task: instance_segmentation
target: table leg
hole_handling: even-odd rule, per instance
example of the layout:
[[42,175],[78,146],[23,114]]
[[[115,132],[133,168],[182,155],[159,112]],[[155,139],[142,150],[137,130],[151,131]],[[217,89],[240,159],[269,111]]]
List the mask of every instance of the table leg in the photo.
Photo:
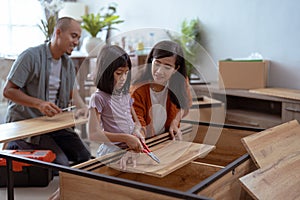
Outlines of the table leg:
[[13,189],[14,182],[13,177],[14,179],[13,175],[13,171],[12,160],[7,158],[6,157],[7,169],[7,194],[8,200],[14,200],[14,187]]

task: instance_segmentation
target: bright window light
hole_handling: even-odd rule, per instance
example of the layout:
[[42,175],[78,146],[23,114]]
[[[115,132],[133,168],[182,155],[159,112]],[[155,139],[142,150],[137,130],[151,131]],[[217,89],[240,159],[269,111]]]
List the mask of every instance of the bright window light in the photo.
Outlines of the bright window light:
[[38,24],[41,24],[41,19],[45,18],[43,9],[40,4],[40,1],[36,0],[0,0],[0,30],[1,34],[0,41],[0,56],[6,56],[17,55],[29,47],[38,45],[44,42],[45,37],[40,29],[39,30]]

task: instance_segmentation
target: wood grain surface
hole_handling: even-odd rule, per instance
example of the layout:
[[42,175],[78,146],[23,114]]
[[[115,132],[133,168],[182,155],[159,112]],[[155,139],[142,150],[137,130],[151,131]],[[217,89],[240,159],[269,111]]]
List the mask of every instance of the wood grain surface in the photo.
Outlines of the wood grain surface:
[[300,126],[297,120],[291,121],[253,135],[242,138],[242,140],[248,152],[259,169],[239,179],[245,190],[255,199],[300,199],[300,154]]
[[74,112],[63,112],[53,117],[46,117],[46,116],[35,118],[10,123],[0,124],[0,143],[4,143],[18,139],[22,139],[33,136],[39,135],[50,132],[66,128],[85,123],[87,122],[87,118],[81,118],[75,119]]
[[282,199],[300,199],[300,152],[298,148],[298,151],[285,157],[270,165],[263,168],[257,170],[247,175],[243,176],[240,180],[244,189],[255,199],[269,200]]
[[138,155],[136,167],[134,168],[132,164],[128,164],[125,170],[120,168],[119,162],[115,162],[108,165],[113,168],[121,171],[146,174],[152,176],[159,177],[163,177],[178,169],[196,159],[200,157],[204,157],[211,151],[215,148],[214,146],[183,141],[177,141],[169,140],[161,144],[156,146],[151,149],[160,160],[160,163],[157,163],[153,160],[147,155],[143,153]]
[[250,92],[259,94],[268,95],[279,97],[291,99],[296,100],[300,100],[300,90],[296,90],[284,88],[261,88],[257,89],[252,89],[248,91]]
[[258,168],[262,168],[271,164],[276,163],[285,157],[296,152],[300,150],[300,126],[296,119],[294,120],[283,124],[266,130],[246,137],[242,138],[242,142]]

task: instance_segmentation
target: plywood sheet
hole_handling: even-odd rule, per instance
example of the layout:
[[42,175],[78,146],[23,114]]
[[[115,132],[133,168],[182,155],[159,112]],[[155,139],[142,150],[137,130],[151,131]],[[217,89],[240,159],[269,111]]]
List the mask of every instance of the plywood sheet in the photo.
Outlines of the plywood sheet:
[[300,150],[300,126],[296,119],[294,120],[283,124],[266,130],[246,137],[242,138],[242,142],[258,168],[262,168],[271,164],[276,163],[285,157],[290,155]]
[[137,173],[141,173],[157,177],[163,177],[165,176],[194,160],[197,158],[206,156],[207,154],[215,148],[214,146],[183,141],[177,141],[169,140],[152,148],[151,149],[160,160],[160,163],[157,163],[144,153],[140,154],[137,158],[137,163],[135,168],[133,165],[128,164],[125,170],[121,169],[119,162],[115,162],[108,165],[115,169],[122,171]]
[[249,90],[249,92],[256,93],[260,94],[273,96],[278,97],[291,99],[296,100],[300,100],[300,90],[296,90],[284,88],[261,88],[257,89],[253,89]]
[[298,151],[292,154],[290,154],[286,157],[282,159],[277,162],[255,171],[239,179],[242,184],[243,188],[255,199],[271,200],[278,199],[300,199],[300,152],[298,148]]
[[42,134],[74,126],[78,124],[86,123],[88,118],[82,118],[76,119],[73,112],[64,112],[52,117],[47,117],[47,116],[29,119],[16,122],[7,123],[3,124],[0,124],[0,143],[3,143],[18,139],[21,139]]

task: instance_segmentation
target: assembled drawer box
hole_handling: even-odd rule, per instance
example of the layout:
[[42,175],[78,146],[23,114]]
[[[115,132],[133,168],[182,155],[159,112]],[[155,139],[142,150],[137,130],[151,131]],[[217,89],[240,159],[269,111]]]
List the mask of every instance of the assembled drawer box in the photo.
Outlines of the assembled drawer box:
[[[184,137],[189,138],[196,142],[203,143],[203,141],[214,141],[206,138],[206,134],[217,134],[221,133],[215,149],[204,158],[196,160],[162,178],[159,178],[137,173],[128,173],[115,170],[99,163],[100,158],[94,159],[74,167],[84,169],[94,173],[98,173],[137,182],[184,192],[191,190],[200,197],[216,199],[251,199],[249,195],[242,189],[238,181],[238,178],[256,169],[251,159],[247,154],[241,142],[241,138],[256,132],[253,131],[238,130],[216,127],[211,129],[206,126],[202,126],[194,125],[192,131]],[[128,187],[108,182],[62,172],[60,175],[60,191],[62,200],[91,199],[181,199],[172,196],[164,195],[149,191],[136,189],[132,187]]]

